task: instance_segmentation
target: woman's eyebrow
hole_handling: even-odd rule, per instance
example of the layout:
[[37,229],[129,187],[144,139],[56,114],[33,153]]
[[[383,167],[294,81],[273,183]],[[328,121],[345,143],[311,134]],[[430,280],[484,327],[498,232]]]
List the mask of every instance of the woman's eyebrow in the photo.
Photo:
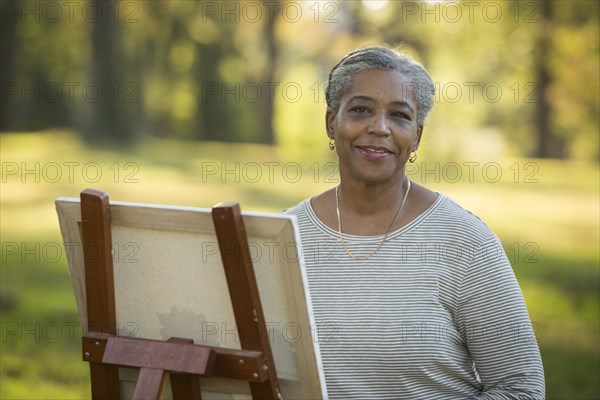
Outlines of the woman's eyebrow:
[[[373,102],[374,100],[372,97],[364,95],[356,95],[351,97],[348,101],[348,103],[350,103],[354,101],[360,101],[358,100]],[[408,108],[411,113],[412,113],[416,112],[409,102],[403,101],[397,100],[399,101],[393,101],[391,104],[395,106],[404,107]]]
[[357,100],[370,101],[374,101],[373,98],[370,97],[365,95],[357,95],[353,96],[347,101],[350,102]]

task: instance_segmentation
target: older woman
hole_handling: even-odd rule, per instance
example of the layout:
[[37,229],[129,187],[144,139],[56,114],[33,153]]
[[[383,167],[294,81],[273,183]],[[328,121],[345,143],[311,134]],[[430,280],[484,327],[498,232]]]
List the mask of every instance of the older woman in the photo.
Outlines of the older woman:
[[329,398],[339,399],[424,398],[538,399],[544,397],[544,377],[539,351],[521,291],[498,239],[482,221],[447,197],[410,181],[405,174],[406,162],[414,162],[422,136],[425,119],[433,104],[434,86],[430,76],[419,63],[386,47],[370,47],[349,52],[331,71],[326,92],[326,127],[330,148],[336,151],[339,159],[340,185],[303,202],[287,211],[298,219]]

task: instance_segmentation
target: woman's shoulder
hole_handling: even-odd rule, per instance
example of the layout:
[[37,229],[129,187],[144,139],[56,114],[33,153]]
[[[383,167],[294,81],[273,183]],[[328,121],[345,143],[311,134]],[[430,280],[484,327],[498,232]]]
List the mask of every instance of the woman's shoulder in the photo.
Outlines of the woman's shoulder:
[[308,203],[310,200],[310,198],[307,198],[292,206],[280,212],[283,214],[291,214],[296,216],[297,217],[306,216]]
[[441,227],[445,230],[455,233],[460,236],[479,236],[483,241],[495,235],[488,225],[475,213],[461,205],[452,198],[439,192],[439,198],[433,211],[426,219],[426,225]]
[[333,193],[335,192],[331,189],[311,197],[304,199],[297,204],[283,211],[283,213],[296,215],[298,219],[304,219],[308,218],[313,219],[317,219],[320,221],[328,216],[335,215],[335,205],[330,209],[327,208],[334,203]]

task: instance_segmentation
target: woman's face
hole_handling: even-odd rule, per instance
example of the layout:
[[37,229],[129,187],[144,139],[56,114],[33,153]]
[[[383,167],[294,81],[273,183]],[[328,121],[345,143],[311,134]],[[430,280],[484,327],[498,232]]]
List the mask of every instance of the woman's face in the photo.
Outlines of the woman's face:
[[391,70],[368,70],[354,74],[350,88],[343,96],[337,114],[327,111],[326,122],[328,135],[334,138],[339,159],[341,179],[352,179],[358,182],[368,184],[401,182],[403,178],[403,169],[411,152],[418,148],[423,128],[417,124],[417,104],[414,84],[410,83],[401,73]]

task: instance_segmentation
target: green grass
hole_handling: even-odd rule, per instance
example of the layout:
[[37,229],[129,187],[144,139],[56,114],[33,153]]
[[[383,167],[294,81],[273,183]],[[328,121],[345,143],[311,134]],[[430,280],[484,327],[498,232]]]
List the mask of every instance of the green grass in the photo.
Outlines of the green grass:
[[[65,254],[54,254],[62,243],[53,202],[59,196],[77,197],[83,188],[92,187],[107,191],[114,200],[210,207],[219,201],[238,200],[244,210],[279,211],[334,185],[337,179],[331,154],[310,154],[291,160],[279,149],[266,146],[213,143],[185,143],[169,140],[150,140],[128,150],[88,149],[69,133],[51,133],[2,135],[0,149],[3,166],[0,228],[2,247],[0,298],[2,333],[0,360],[0,399],[71,399],[90,398],[88,365],[81,360],[81,329],[71,288]],[[478,169],[470,182],[463,163],[463,177],[456,182],[443,174],[423,175],[421,170],[410,175],[413,180],[448,195],[481,217],[501,238],[521,286],[536,329],[546,373],[547,399],[599,399],[600,353],[598,165],[574,162],[509,158],[495,161],[503,172],[501,179],[494,183]],[[50,174],[53,162],[62,168],[60,180]],[[21,167],[34,168],[39,162],[40,173],[21,174]],[[421,155],[419,161],[441,160],[431,153]],[[537,182],[527,182],[523,174],[532,171]],[[16,165],[20,168],[18,174],[6,174]],[[95,183],[94,167],[103,173]],[[481,167],[491,160],[479,160]],[[74,166],[71,177],[67,165]],[[453,160],[444,160],[440,168]]]

